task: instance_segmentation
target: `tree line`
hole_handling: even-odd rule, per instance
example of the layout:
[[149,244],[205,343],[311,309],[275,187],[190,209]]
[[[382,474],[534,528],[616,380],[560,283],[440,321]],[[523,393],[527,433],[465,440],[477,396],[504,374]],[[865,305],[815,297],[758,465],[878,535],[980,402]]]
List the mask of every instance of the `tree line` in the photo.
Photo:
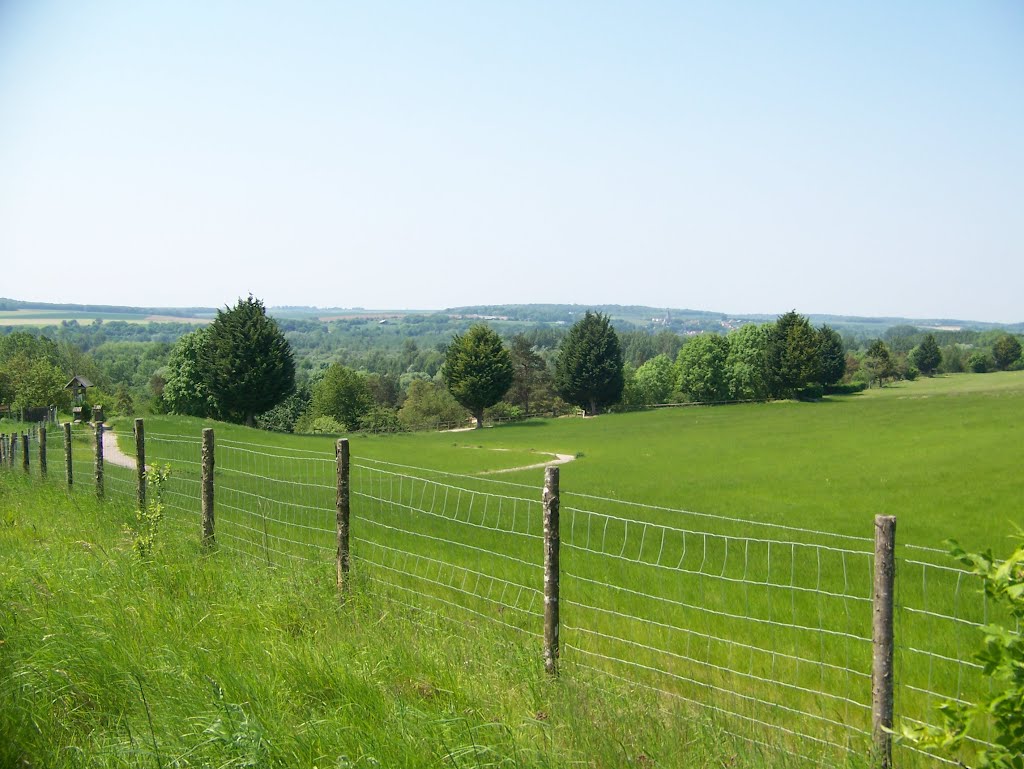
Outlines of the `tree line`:
[[[56,330],[57,342],[36,331],[16,331],[0,337],[0,403],[16,407],[66,404],[65,382],[73,374],[85,375],[98,385],[89,396],[115,413],[131,413],[135,409],[209,417],[286,431],[323,432],[407,430],[490,419],[514,419],[533,414],[557,415],[580,409],[589,414],[655,404],[819,397],[825,393],[882,385],[894,379],[965,370],[983,371],[1022,367],[1019,338],[1004,332],[926,332],[911,326],[893,326],[879,339],[856,341],[825,325],[816,328],[795,310],[766,323],[749,323],[724,333],[678,334],[665,328],[655,333],[615,326],[607,314],[588,311],[572,325],[520,325],[517,332],[502,337],[486,323],[465,324],[445,342],[423,347],[413,338],[400,339],[386,349],[360,349],[314,364],[290,344],[296,325],[313,322],[270,319],[261,301],[251,296],[220,312],[209,326],[191,330],[173,344],[103,341],[87,353],[67,339],[72,335],[99,335],[115,324],[65,325]],[[443,328],[440,318],[424,317],[420,327]]]

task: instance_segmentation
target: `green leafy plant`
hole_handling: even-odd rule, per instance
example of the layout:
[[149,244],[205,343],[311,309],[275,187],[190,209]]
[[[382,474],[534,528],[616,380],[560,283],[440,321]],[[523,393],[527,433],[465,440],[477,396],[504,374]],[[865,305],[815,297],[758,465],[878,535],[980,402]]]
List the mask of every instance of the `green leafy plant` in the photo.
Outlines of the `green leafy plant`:
[[[916,746],[950,755],[958,752],[975,721],[989,719],[993,725],[996,736],[993,746],[978,753],[974,766],[978,769],[1024,769],[1024,638],[1016,631],[997,625],[987,625],[982,628],[984,635],[982,647],[974,657],[982,664],[984,674],[991,679],[990,694],[976,703],[966,704],[947,702],[938,707],[942,722],[942,726],[904,727],[902,738]],[[947,541],[951,554],[983,580],[985,594],[996,602],[1006,607],[1010,615],[1018,624],[1024,620],[1024,538],[1012,554],[1003,561],[995,559],[990,550],[983,553],[968,553],[953,540]]]
[[163,489],[171,473],[170,465],[153,465],[146,471],[145,475],[147,486],[147,503],[145,507],[136,511],[136,518],[138,526],[133,532],[132,547],[137,556],[142,560],[149,559],[157,543],[159,526],[163,518],[164,505],[163,500]]
[[218,713],[217,717],[203,730],[209,744],[217,746],[231,758],[220,765],[224,767],[261,767],[269,765],[270,752],[264,727],[254,715],[250,714],[242,704],[231,702],[226,698],[223,688],[214,679],[209,679],[214,692],[214,700]]

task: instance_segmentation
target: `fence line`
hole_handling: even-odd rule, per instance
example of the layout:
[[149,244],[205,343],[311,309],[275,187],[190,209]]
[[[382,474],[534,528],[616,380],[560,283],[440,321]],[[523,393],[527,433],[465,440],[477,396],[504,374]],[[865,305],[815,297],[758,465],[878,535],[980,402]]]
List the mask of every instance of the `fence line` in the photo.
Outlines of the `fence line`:
[[[559,653],[570,670],[586,670],[716,714],[723,730],[748,743],[822,765],[840,765],[856,754],[867,758],[872,750],[872,581],[878,563],[868,538],[562,491],[561,496],[561,620],[563,635],[550,655],[552,673]],[[351,463],[351,570],[397,603],[449,621],[492,624],[538,639],[548,638],[546,576],[540,564],[545,526],[540,487],[361,458]],[[216,542],[224,549],[273,563],[298,560],[327,563],[340,556],[339,455],[222,439],[216,448]],[[936,705],[946,701],[968,703],[987,691],[982,666],[970,659],[985,623],[1008,621],[979,589],[980,581],[936,549],[901,543],[896,547],[895,648],[896,725],[934,723]],[[149,433],[136,445],[136,432],[112,436],[156,464],[173,467],[163,492],[169,519],[192,528],[199,538],[204,465],[201,439]],[[89,490],[103,445],[89,430],[29,432],[45,441],[52,471],[69,435],[74,489]],[[132,504],[140,498],[138,469],[107,454],[102,465],[108,497]],[[0,468],[17,471],[30,456],[20,439],[0,441]],[[995,739],[988,724],[967,740],[967,757]],[[900,743],[902,759],[956,764]],[[41,476],[41,461],[24,467]]]

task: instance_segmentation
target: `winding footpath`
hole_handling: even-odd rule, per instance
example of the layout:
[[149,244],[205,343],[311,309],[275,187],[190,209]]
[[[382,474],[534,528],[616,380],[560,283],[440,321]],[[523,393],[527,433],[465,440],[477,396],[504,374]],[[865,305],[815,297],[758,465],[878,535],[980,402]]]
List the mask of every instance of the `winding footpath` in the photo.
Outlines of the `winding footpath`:
[[[119,447],[116,433],[105,428],[103,435],[103,449],[104,461],[120,467],[135,469],[137,465],[135,458],[124,453]],[[576,457],[570,454],[562,454],[551,452],[537,452],[554,458],[553,459],[528,465],[494,470],[479,471],[476,475],[485,475],[509,473],[543,468],[565,464],[574,461]]]
[[120,448],[117,441],[117,435],[104,426],[103,438],[103,455],[104,461],[120,467],[136,469],[137,463],[135,458],[124,453]]
[[550,452],[537,452],[554,457],[554,459],[524,466],[477,472],[476,475],[486,475],[508,473],[543,468],[565,464],[574,461],[576,457],[570,454],[561,454]]

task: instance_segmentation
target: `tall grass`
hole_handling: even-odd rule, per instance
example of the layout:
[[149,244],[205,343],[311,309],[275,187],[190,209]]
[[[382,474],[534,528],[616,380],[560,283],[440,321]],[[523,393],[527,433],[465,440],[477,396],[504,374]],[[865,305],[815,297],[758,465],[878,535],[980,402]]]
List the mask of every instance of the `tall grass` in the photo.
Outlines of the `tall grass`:
[[57,481],[43,483],[16,473],[0,474],[0,766],[95,767],[298,767],[447,766],[782,766],[720,736],[714,723],[668,705],[643,690],[593,678],[577,669],[555,681],[545,677],[534,649],[484,623],[448,621],[431,613],[407,609],[357,579],[346,602],[339,601],[330,573],[298,560],[268,567],[223,550],[205,553],[188,539],[162,535],[151,560],[140,560],[131,549],[132,510],[109,501],[101,506],[88,493],[68,494]]
[[[1012,374],[933,380],[820,404],[765,404],[539,422],[463,434],[353,438],[354,569],[365,586],[395,602],[519,631],[500,635],[536,652],[540,609],[539,470],[486,477],[471,473],[532,463],[540,452],[582,453],[582,459],[563,468],[564,607],[566,660],[579,673],[653,687],[715,715],[717,727],[760,741],[764,727],[782,734],[779,747],[816,758],[807,746],[824,739],[855,763],[869,725],[871,518],[878,511],[898,514],[900,541],[934,546],[951,534],[980,547],[1002,532],[1019,485],[1010,469],[1020,464],[1024,450],[1012,437],[1021,424],[1024,376]],[[218,425],[218,537],[224,547],[326,576],[333,549],[334,483],[333,440],[260,434]],[[943,567],[941,554],[918,549],[905,553],[901,569],[898,673],[901,713],[921,720],[943,696],[970,697],[984,681],[963,665],[988,609],[961,574]],[[199,421],[150,421],[151,458],[174,466],[169,496],[179,521],[197,535]],[[132,496],[132,471],[108,467],[108,484]]]

